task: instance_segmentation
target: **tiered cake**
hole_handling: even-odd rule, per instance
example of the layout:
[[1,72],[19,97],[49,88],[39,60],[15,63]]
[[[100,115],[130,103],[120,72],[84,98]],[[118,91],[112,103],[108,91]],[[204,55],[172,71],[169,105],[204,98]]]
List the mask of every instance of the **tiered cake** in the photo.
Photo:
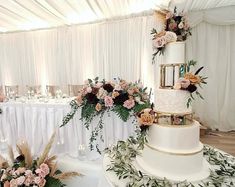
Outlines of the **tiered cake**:
[[156,104],[158,123],[153,125],[149,129],[147,138],[149,143],[146,143],[141,156],[137,156],[137,163],[144,171],[155,176],[163,178],[167,178],[174,181],[184,181],[182,180],[194,181],[201,180],[209,176],[209,166],[203,158],[203,145],[200,143],[199,138],[200,127],[198,122],[192,119],[192,110],[191,106],[187,107],[186,103],[190,93],[188,91],[180,90],[174,90],[173,86],[179,77],[183,76],[186,70],[185,61],[185,42],[172,42],[174,43],[167,44],[164,56],[164,63],[160,65],[161,73],[160,71],[161,79],[160,87],[156,93]]

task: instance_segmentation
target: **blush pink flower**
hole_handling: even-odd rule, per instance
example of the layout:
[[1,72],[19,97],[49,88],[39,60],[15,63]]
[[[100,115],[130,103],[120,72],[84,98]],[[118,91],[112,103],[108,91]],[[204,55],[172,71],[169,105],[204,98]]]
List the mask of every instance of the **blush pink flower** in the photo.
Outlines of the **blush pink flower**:
[[114,102],[112,98],[113,97],[108,96],[105,96],[104,98],[105,106],[108,107],[112,107]]
[[134,107],[135,106],[135,102],[134,99],[129,99],[125,101],[123,105],[125,108],[130,109]]
[[25,179],[25,176],[21,176],[16,179],[17,181],[18,186],[20,186],[24,183]]
[[43,178],[47,175],[46,174],[42,169],[37,169],[35,170],[36,174],[37,174],[41,177]]
[[39,185],[39,184],[41,181],[41,177],[35,177],[34,179],[34,183]]
[[153,45],[155,48],[159,48],[163,47],[166,43],[166,40],[164,36],[160,37],[159,37],[154,40],[153,41]]
[[3,102],[5,100],[5,96],[4,95],[0,95],[0,102]]
[[30,186],[31,183],[32,185],[33,181],[33,177],[26,177],[25,182],[24,180],[24,184],[27,186]]
[[87,93],[91,93],[92,92],[92,88],[90,86],[86,88]]
[[48,175],[50,171],[50,170],[47,164],[43,163],[40,165],[40,169],[46,174],[44,175]]
[[17,187],[18,186],[17,181],[16,179],[12,179],[10,182],[10,187]]
[[190,81],[189,80],[184,78],[180,78],[178,81],[178,83],[180,83],[182,88],[186,89],[186,87],[187,89],[190,84]]
[[39,187],[44,187],[46,183],[46,180],[45,179],[41,179],[40,183],[39,184],[38,183]]

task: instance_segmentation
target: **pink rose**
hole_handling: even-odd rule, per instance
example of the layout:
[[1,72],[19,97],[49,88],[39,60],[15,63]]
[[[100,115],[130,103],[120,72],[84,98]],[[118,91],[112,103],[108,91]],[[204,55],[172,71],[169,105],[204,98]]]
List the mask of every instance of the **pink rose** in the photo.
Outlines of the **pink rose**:
[[42,178],[39,184],[38,183],[39,187],[44,187],[46,183],[46,180]]
[[50,171],[50,170],[47,164],[43,163],[40,165],[40,169],[46,174],[44,175],[48,175]]
[[16,179],[17,181],[17,183],[19,186],[23,184],[25,180],[25,176],[21,176]]
[[175,30],[177,27],[177,23],[175,22],[173,22],[169,24],[169,29],[171,30]]
[[115,84],[114,90],[118,90],[116,91],[122,90],[122,89],[121,85],[117,84],[116,86]]
[[159,37],[154,40],[153,41],[153,45],[155,48],[159,48],[163,47],[166,43],[166,40],[164,36],[160,37]]
[[113,101],[112,97],[108,96],[105,96],[104,98],[105,106],[108,107],[112,107],[113,105]]
[[33,179],[32,177],[26,177],[25,182],[24,180],[24,184],[27,186],[30,186],[31,183],[32,185]]
[[36,175],[37,173],[40,177],[44,178],[46,175],[46,173],[41,169],[36,169],[35,173],[36,171]]
[[5,96],[4,95],[0,95],[0,102],[3,102],[5,100]]
[[104,83],[98,82],[96,85],[97,88],[100,88],[103,84]]
[[16,179],[12,179],[10,182],[10,187],[17,187],[18,186],[17,181]]
[[86,88],[87,93],[91,93],[92,92],[92,88],[90,86]]
[[125,108],[130,109],[134,107],[135,106],[135,102],[134,99],[129,99],[125,101],[123,105]]
[[26,170],[25,173],[26,176],[31,176],[32,175],[32,171],[30,170]]
[[34,183],[38,184],[38,186],[41,181],[41,177],[35,177],[34,179]]
[[190,80],[184,78],[180,78],[178,81],[178,83],[180,83],[182,88],[186,89],[186,87],[187,89],[190,84]]

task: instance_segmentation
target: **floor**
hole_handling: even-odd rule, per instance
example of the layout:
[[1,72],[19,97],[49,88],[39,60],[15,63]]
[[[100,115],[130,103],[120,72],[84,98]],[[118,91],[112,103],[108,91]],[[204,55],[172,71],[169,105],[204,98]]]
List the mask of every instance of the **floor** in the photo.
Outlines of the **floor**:
[[201,142],[205,143],[206,144],[210,145],[226,152],[234,156],[235,156],[235,132],[225,132],[210,131],[206,133],[207,134],[201,137]]

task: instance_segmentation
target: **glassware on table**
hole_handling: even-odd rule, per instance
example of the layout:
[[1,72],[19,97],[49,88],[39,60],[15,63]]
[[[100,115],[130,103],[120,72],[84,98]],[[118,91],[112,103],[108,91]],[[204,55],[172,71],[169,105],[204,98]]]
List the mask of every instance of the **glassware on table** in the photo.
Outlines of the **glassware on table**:
[[85,144],[80,144],[78,148],[78,158],[81,160],[85,160],[87,156],[87,148]]

